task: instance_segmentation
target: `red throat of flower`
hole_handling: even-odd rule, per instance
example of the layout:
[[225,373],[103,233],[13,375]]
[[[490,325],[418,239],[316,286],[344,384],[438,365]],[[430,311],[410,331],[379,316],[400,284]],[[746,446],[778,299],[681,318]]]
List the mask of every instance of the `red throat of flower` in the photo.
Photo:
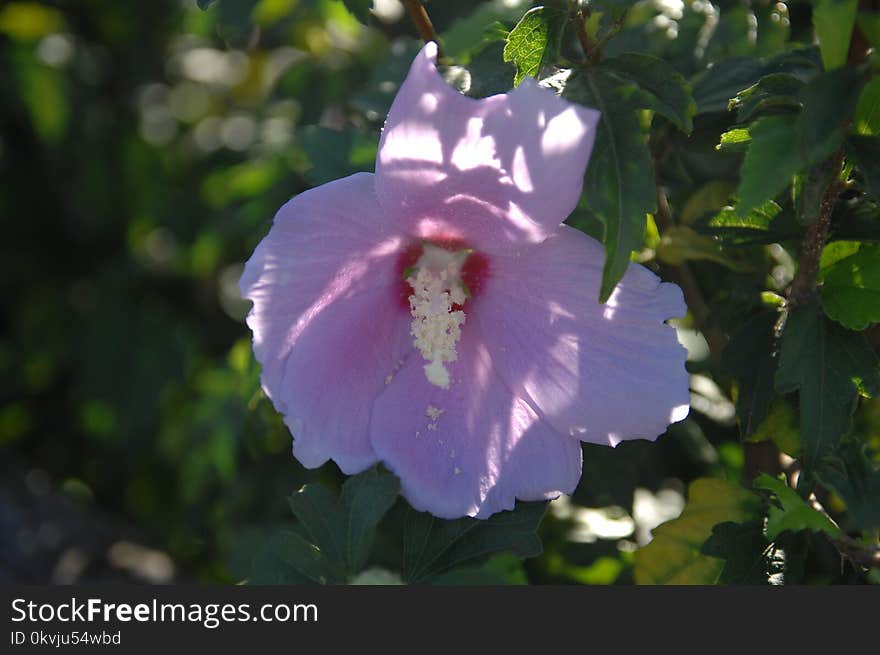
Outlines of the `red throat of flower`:
[[[461,267],[460,274],[460,279],[467,291],[468,298],[473,298],[479,295],[489,274],[489,260],[485,255],[470,248],[464,240],[456,237],[442,236],[425,240],[414,241],[399,254],[397,261],[397,278],[399,282],[399,301],[400,307],[409,311],[410,307],[409,298],[413,292],[412,287],[407,281],[419,261],[425,253],[425,243],[453,253],[464,251],[468,253],[467,257]],[[462,310],[462,305],[454,304],[453,310]]]
[[398,270],[401,287],[400,298],[412,317],[411,334],[414,339],[413,344],[427,363],[424,367],[426,376],[429,382],[442,388],[449,388],[451,375],[445,365],[458,359],[457,346],[466,317],[468,303],[482,290],[488,271],[488,261],[484,255],[476,252],[459,239],[441,237],[415,243],[402,252],[398,261]]

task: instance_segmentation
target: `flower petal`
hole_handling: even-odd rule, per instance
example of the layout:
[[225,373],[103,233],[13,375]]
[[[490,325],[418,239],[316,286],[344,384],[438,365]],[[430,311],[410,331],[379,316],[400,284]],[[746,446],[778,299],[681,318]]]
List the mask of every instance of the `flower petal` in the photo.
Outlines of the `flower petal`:
[[400,359],[411,347],[408,335],[408,315],[400,305],[395,260],[402,240],[393,234],[393,226],[376,202],[372,174],[361,173],[300,193],[280,209],[269,232],[246,265],[240,284],[242,295],[255,302],[247,322],[253,332],[255,356],[262,366],[262,386],[294,435],[294,455],[307,467],[317,467],[332,458],[345,473],[354,473],[377,462],[368,438],[370,408]]
[[580,476],[581,454],[579,442],[569,436],[559,434],[542,422],[529,404],[513,395],[496,374],[477,325],[464,325],[457,361],[448,365],[452,381],[448,390],[428,383],[423,370],[424,361],[416,355],[410,357],[374,406],[371,424],[371,436],[376,455],[401,479],[402,493],[416,509],[444,518],[455,518],[467,515],[483,518],[514,506],[515,499],[536,500],[554,497],[574,489]]
[[429,42],[418,55],[391,108],[380,143],[376,166],[376,188],[380,203],[418,237],[449,231],[489,253],[510,242],[540,242],[574,210],[581,192],[583,175],[593,144],[599,112],[567,102],[528,78],[512,92],[479,100],[466,97],[448,85],[435,69],[437,45]]
[[604,258],[600,243],[566,225],[557,234],[538,246],[525,250],[520,257],[496,257],[493,261],[493,274],[473,308],[500,375],[513,390],[531,400],[541,414],[560,432],[573,434],[586,441],[614,445],[625,439],[642,438],[653,439],[664,432],[669,424],[683,419],[688,413],[689,397],[685,350],[678,342],[675,330],[663,322],[686,312],[680,288],[663,282],[643,266],[632,264],[605,306],[596,302]]

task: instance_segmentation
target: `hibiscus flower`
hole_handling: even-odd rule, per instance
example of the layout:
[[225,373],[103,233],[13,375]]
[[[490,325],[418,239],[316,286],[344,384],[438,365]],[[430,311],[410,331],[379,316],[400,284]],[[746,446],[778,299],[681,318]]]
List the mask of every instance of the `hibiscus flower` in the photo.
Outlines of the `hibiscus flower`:
[[689,399],[685,352],[666,320],[686,313],[681,290],[633,263],[605,305],[596,302],[605,254],[599,242],[562,223],[578,203],[599,113],[566,101],[529,78],[511,92],[479,100],[466,97],[447,85],[435,68],[437,46],[429,42],[417,56],[391,108],[380,141],[374,174],[358,173],[299,194],[282,207],[245,268],[240,287],[254,305],[248,317],[264,390],[293,434],[293,454],[305,467],[317,467],[332,459],[344,473],[354,474],[380,461],[400,478],[402,493],[413,507],[446,519],[467,515],[482,518],[514,506],[515,500],[541,500],[572,492],[580,479],[583,441],[613,446],[625,439],[653,439],[687,414]]

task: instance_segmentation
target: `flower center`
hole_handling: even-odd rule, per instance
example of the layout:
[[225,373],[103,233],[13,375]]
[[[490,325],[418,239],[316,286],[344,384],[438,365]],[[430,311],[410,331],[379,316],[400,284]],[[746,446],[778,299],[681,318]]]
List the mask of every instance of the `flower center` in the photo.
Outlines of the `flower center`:
[[460,339],[462,326],[466,319],[463,305],[481,288],[487,265],[485,258],[456,240],[440,240],[433,242],[426,241],[405,251],[401,258],[402,278],[408,288],[406,301],[412,317],[411,331],[415,346],[428,363],[424,367],[427,380],[440,388],[449,388],[450,375],[445,365],[457,359],[456,345]]

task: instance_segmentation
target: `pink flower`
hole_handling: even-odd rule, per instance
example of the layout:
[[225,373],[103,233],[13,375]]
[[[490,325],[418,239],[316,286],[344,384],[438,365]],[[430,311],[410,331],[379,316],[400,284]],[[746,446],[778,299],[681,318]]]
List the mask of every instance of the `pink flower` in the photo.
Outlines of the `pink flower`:
[[596,303],[604,256],[600,243],[561,223],[577,205],[599,113],[567,102],[528,78],[512,92],[480,100],[467,98],[448,86],[435,70],[436,45],[430,43],[418,55],[391,108],[380,142],[375,174],[359,173],[300,194],[283,206],[244,270],[240,290],[255,303],[248,319],[265,390],[293,433],[293,455],[308,468],[333,460],[349,475],[381,462],[401,478],[402,493],[414,507],[444,518],[488,515],[513,507],[515,500],[542,500],[574,491],[581,474],[581,440],[612,446],[625,439],[656,437],[687,414],[689,399],[684,350],[665,320],[685,313],[681,291],[639,265],[631,265],[606,305]]

